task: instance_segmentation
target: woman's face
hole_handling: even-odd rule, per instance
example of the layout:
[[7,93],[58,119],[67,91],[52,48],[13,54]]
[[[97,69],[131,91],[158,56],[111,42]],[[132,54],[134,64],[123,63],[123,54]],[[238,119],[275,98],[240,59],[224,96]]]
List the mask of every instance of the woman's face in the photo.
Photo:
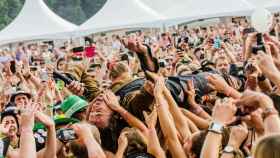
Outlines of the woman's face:
[[16,120],[13,116],[7,116],[3,118],[2,123],[5,129],[8,128],[8,135],[11,136],[16,136],[18,132],[18,128],[17,125]]
[[103,96],[103,94],[100,94],[95,100],[90,103],[91,108],[88,115],[88,121],[93,124],[97,126],[99,128],[104,128],[108,127],[113,112],[112,111],[106,104],[104,101]]
[[57,70],[58,69],[60,71],[61,71],[65,70],[66,64],[67,63],[63,60],[64,61],[60,61],[58,64]]

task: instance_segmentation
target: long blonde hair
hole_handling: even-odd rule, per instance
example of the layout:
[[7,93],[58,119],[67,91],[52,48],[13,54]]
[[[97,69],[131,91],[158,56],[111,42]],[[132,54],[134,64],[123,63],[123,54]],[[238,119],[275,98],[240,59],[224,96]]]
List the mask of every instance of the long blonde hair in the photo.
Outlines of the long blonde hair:
[[253,157],[256,158],[280,158],[280,135],[278,134],[276,135],[270,135],[263,138],[258,141],[253,151]]

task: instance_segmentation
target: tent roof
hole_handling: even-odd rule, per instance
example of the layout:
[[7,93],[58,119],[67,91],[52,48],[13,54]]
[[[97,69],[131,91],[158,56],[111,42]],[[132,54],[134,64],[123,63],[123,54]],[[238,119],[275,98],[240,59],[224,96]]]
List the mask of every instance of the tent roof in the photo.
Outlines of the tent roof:
[[255,5],[253,6],[257,8],[259,7],[263,8],[263,7],[267,9],[272,12],[279,12],[280,10],[280,1],[278,0],[247,0],[250,4]]
[[47,7],[43,0],[25,0],[25,4],[19,14],[14,20],[14,21],[5,28],[0,32],[0,44],[4,44],[21,41],[29,40],[48,39],[52,39],[61,38],[65,35],[64,33],[72,31],[78,28],[77,26],[63,19],[57,15]]
[[278,0],[270,0],[268,1],[267,2],[266,7],[269,11],[274,12],[279,12],[280,10],[280,1]]
[[209,1],[201,0],[165,0],[164,4],[161,0],[142,0],[145,4],[158,12],[162,13],[168,19],[167,23],[173,24],[176,23],[187,22],[199,19],[219,17],[226,16],[235,16],[248,15],[252,12],[253,8],[251,4],[244,0],[213,0]]
[[107,1],[101,10],[91,18],[83,24],[81,26],[79,30],[83,35],[87,34],[99,32],[124,28],[141,27],[145,26],[147,24],[151,24],[161,20],[164,18],[157,12],[146,6],[142,1],[138,0],[107,0]]

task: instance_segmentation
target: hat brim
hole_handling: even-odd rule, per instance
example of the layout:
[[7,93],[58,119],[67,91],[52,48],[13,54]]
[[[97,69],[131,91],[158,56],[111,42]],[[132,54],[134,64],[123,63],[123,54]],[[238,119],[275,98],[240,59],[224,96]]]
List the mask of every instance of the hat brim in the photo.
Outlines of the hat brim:
[[70,123],[74,124],[75,123],[79,122],[79,120],[78,119],[70,118],[56,118],[58,119],[54,119],[55,125],[57,126],[62,125],[66,125]]
[[24,95],[28,97],[28,99],[31,99],[32,95],[30,93],[24,92],[18,92],[20,93],[16,93],[12,95],[10,101],[13,102],[15,101],[15,97],[19,95]]

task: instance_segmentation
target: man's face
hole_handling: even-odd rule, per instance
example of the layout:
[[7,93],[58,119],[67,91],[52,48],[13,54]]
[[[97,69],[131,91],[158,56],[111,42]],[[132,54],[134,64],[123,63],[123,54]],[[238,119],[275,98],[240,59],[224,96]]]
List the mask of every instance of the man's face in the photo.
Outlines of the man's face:
[[229,73],[230,66],[227,60],[228,59],[219,59],[218,61],[217,59],[216,68],[220,73],[224,73],[225,74]]
[[23,94],[20,94],[15,97],[15,101],[14,101],[16,105],[16,106],[21,105],[27,105],[29,100],[27,96]]
[[5,129],[8,129],[8,135],[11,136],[16,136],[18,131],[17,122],[16,124],[16,119],[12,116],[7,116],[3,118],[2,123]]
[[110,122],[109,122],[112,116],[113,112],[106,104],[104,101],[103,96],[103,94],[101,94],[94,100],[90,103],[90,109],[88,119],[89,122],[95,125],[99,128],[104,128],[108,127],[108,126]]

